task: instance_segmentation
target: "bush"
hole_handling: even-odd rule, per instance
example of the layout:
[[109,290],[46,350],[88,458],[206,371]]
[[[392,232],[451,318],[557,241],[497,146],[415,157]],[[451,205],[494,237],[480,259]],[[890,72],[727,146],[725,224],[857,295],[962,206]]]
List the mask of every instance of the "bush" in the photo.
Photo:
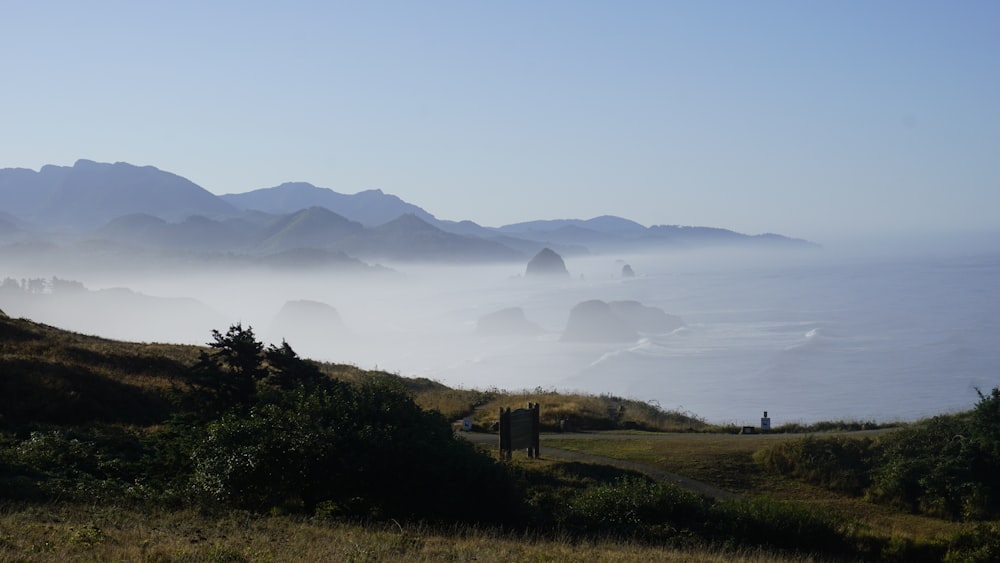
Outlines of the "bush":
[[772,548],[847,554],[852,552],[853,546],[841,531],[840,520],[824,512],[768,499],[712,501],[668,483],[654,483],[644,478],[626,477],[611,483],[589,488],[578,494],[568,506],[560,522],[570,531],[672,542],[687,541],[696,537],[706,540],[713,540],[729,547],[762,546]]
[[756,545],[802,551],[849,554],[853,547],[841,531],[841,521],[828,512],[765,498],[741,501],[726,501],[716,504],[713,514],[716,524],[714,530],[720,540],[746,545]]
[[684,536],[686,531],[702,528],[709,512],[710,502],[697,495],[668,483],[655,483],[640,477],[623,477],[611,483],[589,488],[581,492],[570,502],[560,520],[570,530],[580,532],[609,534],[622,537],[634,536],[664,540]]
[[[512,480],[503,467],[470,445],[456,440],[447,421],[437,414],[421,410],[395,378],[375,377],[357,387],[336,381],[322,388],[279,393],[275,402],[255,406],[245,415],[234,412],[208,425],[205,440],[193,451],[195,489],[221,502],[259,510],[293,501],[312,514],[321,503],[325,512],[361,517],[444,518],[502,519],[511,515],[522,495],[512,494]],[[481,506],[491,506],[492,511],[482,511]]]
[[819,438],[807,436],[802,439],[779,443],[754,453],[754,460],[770,470],[795,477],[812,484],[851,494],[861,494],[869,484],[869,474],[873,465],[873,440],[866,438],[861,439],[841,436]]
[[969,515],[980,510],[977,500],[984,495],[983,484],[974,478],[972,464],[978,456],[975,443],[964,436],[968,426],[964,416],[938,416],[908,428],[897,431],[882,439],[867,495],[874,500],[888,503],[907,510],[944,518],[959,519],[968,511]]
[[51,500],[57,498],[88,501],[118,501],[124,498],[143,497],[141,460],[147,453],[137,436],[120,430],[96,428],[85,431],[33,430],[26,439],[21,440],[8,436],[0,444],[0,498],[34,500]]
[[847,437],[807,438],[770,447],[755,454],[755,460],[768,468],[831,489],[854,494],[865,494],[868,498],[907,510],[949,519],[982,520],[997,515],[1000,504],[1000,389],[994,388],[990,394],[979,393],[980,399],[973,410],[965,414],[936,416],[874,439],[855,439]]
[[1000,561],[1000,524],[994,523],[990,524],[979,524],[970,530],[961,532],[951,539],[944,561],[958,563],[991,562]]

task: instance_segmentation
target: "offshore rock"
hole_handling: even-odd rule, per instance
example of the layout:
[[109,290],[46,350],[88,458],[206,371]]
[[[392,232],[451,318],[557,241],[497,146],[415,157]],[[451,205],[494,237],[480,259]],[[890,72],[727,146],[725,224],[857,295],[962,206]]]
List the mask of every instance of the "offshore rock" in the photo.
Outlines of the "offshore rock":
[[646,306],[637,301],[615,301],[608,304],[614,313],[634,330],[641,333],[667,333],[684,326],[684,321],[679,317],[668,314],[659,308]]
[[537,335],[544,331],[541,327],[527,319],[523,310],[519,307],[509,307],[480,317],[477,322],[477,333],[484,336]]
[[577,304],[571,311],[567,325],[562,336],[562,341],[573,342],[630,342],[638,339],[639,335],[628,323],[617,315],[609,304],[600,300],[591,300]]
[[542,248],[528,263],[526,269],[526,277],[569,277],[569,273],[561,256],[549,248]]

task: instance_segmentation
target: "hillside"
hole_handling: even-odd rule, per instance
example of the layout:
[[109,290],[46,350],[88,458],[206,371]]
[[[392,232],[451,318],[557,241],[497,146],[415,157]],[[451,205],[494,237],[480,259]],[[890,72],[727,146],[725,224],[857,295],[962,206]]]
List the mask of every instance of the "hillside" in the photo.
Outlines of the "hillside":
[[[148,425],[163,421],[174,409],[169,399],[171,389],[182,387],[185,377],[196,364],[201,353],[211,350],[207,346],[137,343],[106,339],[68,331],[22,318],[12,318],[0,311],[0,415],[0,425],[110,423]],[[558,417],[573,415],[580,429],[612,429],[625,425],[650,429],[704,427],[705,423],[691,416],[661,411],[644,402],[609,396],[596,397],[549,393],[543,396],[548,408],[544,424],[549,428],[558,428]],[[348,365],[316,362],[317,369],[326,377],[357,383],[376,377],[392,377],[405,386],[422,407],[438,411],[452,420],[472,414],[477,408],[477,424],[490,425],[482,415],[494,412],[499,405],[518,405],[528,400],[540,400],[517,392],[452,389],[435,381],[364,370]],[[627,410],[629,415],[623,418],[618,412]]]
[[263,234],[263,240],[256,249],[266,252],[277,252],[301,248],[327,249],[334,248],[347,237],[360,235],[365,229],[361,223],[350,220],[323,207],[313,206],[279,218],[270,225]]
[[0,418],[5,424],[40,423],[71,424],[86,422],[108,422],[134,424],[152,424],[165,418],[171,409],[165,395],[173,382],[197,358],[197,349],[187,346],[126,343],[73,333],[27,320],[0,316]]

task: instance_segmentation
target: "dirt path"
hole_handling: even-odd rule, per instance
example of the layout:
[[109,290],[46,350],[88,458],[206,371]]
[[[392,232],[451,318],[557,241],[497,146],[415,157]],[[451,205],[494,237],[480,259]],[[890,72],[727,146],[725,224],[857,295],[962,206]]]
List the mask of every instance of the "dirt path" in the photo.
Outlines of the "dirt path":
[[[540,449],[542,458],[582,461],[617,467],[643,473],[658,481],[667,481],[713,499],[728,499],[741,498],[736,494],[713,486],[709,484],[698,481],[651,466],[622,460],[554,448],[545,444],[545,433],[540,436]],[[496,445],[498,441],[497,435],[491,434],[459,432],[457,436],[475,443]],[[587,435],[581,434],[575,434],[581,439],[585,439]],[[560,434],[559,438],[564,438],[568,435]],[[609,435],[602,435],[606,439]]]

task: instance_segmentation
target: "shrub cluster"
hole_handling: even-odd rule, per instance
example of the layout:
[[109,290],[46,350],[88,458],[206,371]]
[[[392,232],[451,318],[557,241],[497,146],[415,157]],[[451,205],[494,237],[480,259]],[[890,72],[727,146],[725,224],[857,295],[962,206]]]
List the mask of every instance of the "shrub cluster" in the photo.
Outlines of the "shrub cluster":
[[120,501],[129,499],[178,503],[206,503],[264,511],[276,509],[362,517],[390,517],[441,520],[503,521],[519,513],[521,495],[506,468],[470,444],[454,438],[450,424],[438,413],[421,409],[396,377],[376,373],[355,384],[328,378],[311,362],[300,358],[288,344],[264,348],[250,329],[235,324],[225,334],[213,330],[213,341],[172,394],[176,406],[172,417],[157,428],[128,430],[109,427],[40,428],[22,431],[23,436],[4,435],[0,445],[0,489],[4,498]]
[[769,548],[833,554],[849,553],[853,548],[850,541],[841,531],[841,522],[828,513],[767,499],[741,500],[714,502],[670,483],[655,483],[643,478],[627,477],[611,483],[589,488],[577,494],[562,515],[561,524],[571,531],[610,534],[615,536],[639,538],[677,544],[710,541],[715,544],[731,547],[764,546]]
[[770,469],[797,477],[820,486],[860,495],[907,510],[950,519],[979,520],[997,516],[1000,512],[1000,389],[994,388],[989,395],[981,393],[976,407],[970,413],[938,416],[875,438],[809,437],[777,445],[757,453],[756,460]]
[[870,472],[873,465],[874,450],[872,439],[837,436],[820,438],[810,435],[798,440],[785,442],[772,447],[760,450],[755,453],[755,460],[772,470],[833,490],[857,495],[862,493],[870,485]]

